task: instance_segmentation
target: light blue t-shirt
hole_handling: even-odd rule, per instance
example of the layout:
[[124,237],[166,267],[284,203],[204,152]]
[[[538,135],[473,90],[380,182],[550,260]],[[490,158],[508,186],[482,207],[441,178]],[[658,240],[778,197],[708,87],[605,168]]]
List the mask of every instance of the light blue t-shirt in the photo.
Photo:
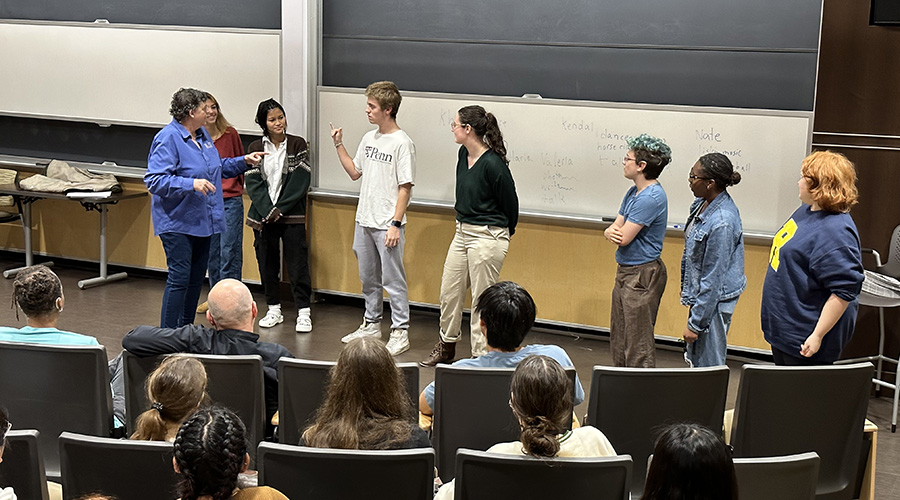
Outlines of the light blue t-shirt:
[[[467,358],[456,361],[451,365],[461,367],[513,368],[530,355],[545,355],[554,359],[564,368],[575,366],[565,351],[560,346],[535,344],[524,347],[517,352],[507,352],[491,351],[477,358]],[[574,405],[577,405],[584,401],[584,390],[576,373]],[[429,406],[433,409],[434,405],[435,385],[433,381],[424,389],[425,398]]]
[[631,222],[644,226],[629,244],[618,248],[615,255],[618,264],[627,265],[641,265],[655,260],[660,257],[666,229],[667,217],[667,198],[664,190],[658,182],[648,186],[638,194],[636,186],[632,186],[626,193],[618,213],[624,217],[626,222]]
[[0,327],[0,341],[39,344],[66,345],[73,346],[99,345],[99,342],[93,337],[70,332],[62,331],[55,328],[36,328],[29,326],[25,326],[19,329],[11,327]]

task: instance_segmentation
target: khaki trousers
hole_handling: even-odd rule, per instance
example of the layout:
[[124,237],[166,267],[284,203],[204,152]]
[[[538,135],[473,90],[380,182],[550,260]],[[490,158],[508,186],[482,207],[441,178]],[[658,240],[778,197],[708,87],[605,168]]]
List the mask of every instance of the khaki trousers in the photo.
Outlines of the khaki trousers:
[[440,335],[442,342],[455,343],[460,340],[463,308],[467,288],[471,288],[472,302],[470,327],[472,352],[473,357],[482,355],[487,352],[486,340],[480,329],[480,317],[475,311],[479,295],[487,288],[497,282],[509,245],[509,232],[507,228],[488,226],[479,226],[457,222],[457,229],[448,251],[443,270],[440,299],[441,300]]

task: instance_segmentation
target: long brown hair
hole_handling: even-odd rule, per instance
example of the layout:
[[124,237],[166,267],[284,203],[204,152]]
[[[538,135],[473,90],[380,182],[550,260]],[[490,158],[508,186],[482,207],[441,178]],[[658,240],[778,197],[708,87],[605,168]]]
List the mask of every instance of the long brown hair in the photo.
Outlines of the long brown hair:
[[542,355],[531,355],[518,364],[511,380],[511,395],[510,404],[521,425],[521,440],[525,454],[537,457],[553,457],[558,454],[560,447],[558,435],[565,431],[572,416],[572,384],[565,371],[555,359]]
[[130,438],[135,440],[166,441],[169,426],[179,425],[191,415],[201,405],[208,402],[207,387],[207,375],[203,364],[192,356],[167,356],[146,380],[146,391],[151,408],[140,415],[136,422],[136,430]]
[[402,447],[411,438],[412,406],[404,385],[403,376],[384,344],[378,339],[364,337],[352,341],[341,351],[336,364],[332,370],[325,400],[317,412],[316,421],[303,432],[302,439],[306,446],[325,448],[358,449],[394,449]]

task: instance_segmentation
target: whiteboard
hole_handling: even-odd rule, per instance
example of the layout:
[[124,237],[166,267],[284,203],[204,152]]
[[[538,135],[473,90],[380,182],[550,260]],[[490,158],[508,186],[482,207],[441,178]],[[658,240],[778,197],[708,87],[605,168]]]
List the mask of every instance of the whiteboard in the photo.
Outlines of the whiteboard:
[[[797,183],[801,162],[811,148],[812,113],[586,102],[525,98],[521,99],[405,92],[398,113],[398,125],[406,131],[416,145],[417,167],[413,201],[435,201],[453,205],[455,197],[455,172],[458,148],[449,126],[459,108],[478,103],[497,116],[508,150],[522,212],[559,217],[580,216],[593,220],[616,215],[625,192],[634,184],[623,176],[622,160],[628,150],[625,139],[644,132],[661,138],[672,148],[672,161],[658,178],[668,196],[670,225],[679,226],[685,222],[693,196],[687,184],[690,169],[702,154],[716,150],[728,155],[743,177],[741,183],[728,189],[741,211],[745,233],[772,235],[799,205]],[[344,129],[343,141],[352,157],[363,134],[372,128],[365,117],[365,99],[362,90],[320,87],[318,94],[318,186],[321,190],[359,193],[359,184],[350,180],[338,162],[330,136],[329,122]]]
[[4,75],[0,97],[0,114],[130,125],[161,126],[171,121],[168,111],[172,95],[181,87],[192,87],[212,93],[220,103],[225,116],[239,131],[259,134],[259,128],[253,121],[258,103],[270,97],[281,99],[281,30],[254,30],[76,23],[7,22],[0,22],[0,64]]

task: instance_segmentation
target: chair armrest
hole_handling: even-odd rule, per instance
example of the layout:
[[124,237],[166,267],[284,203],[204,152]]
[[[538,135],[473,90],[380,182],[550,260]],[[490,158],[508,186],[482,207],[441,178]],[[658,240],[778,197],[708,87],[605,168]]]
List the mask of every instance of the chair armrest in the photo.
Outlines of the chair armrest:
[[865,247],[863,247],[860,249],[862,253],[870,253],[874,255],[876,261],[876,265],[878,268],[882,267],[882,262],[880,257],[880,253],[875,250],[876,249]]

